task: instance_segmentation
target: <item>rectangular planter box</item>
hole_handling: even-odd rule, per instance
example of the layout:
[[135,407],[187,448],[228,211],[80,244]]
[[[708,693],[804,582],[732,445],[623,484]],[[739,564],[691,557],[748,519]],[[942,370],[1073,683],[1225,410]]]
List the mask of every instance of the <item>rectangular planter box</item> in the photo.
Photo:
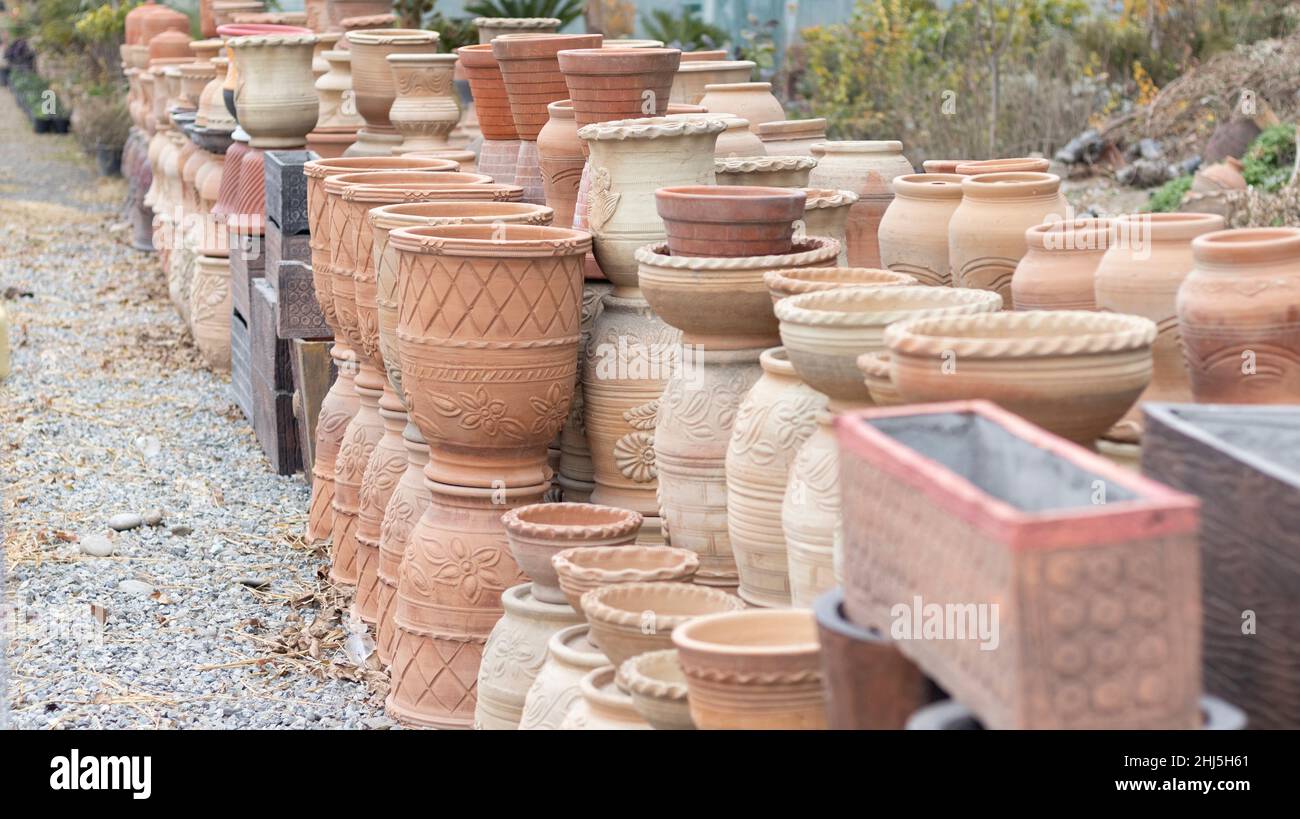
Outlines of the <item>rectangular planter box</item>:
[[232,308],[231,325],[231,382],[232,398],[251,424],[254,420],[254,410],[252,394],[252,369],[250,328],[243,314],[236,308]]
[[265,155],[264,174],[267,219],[285,235],[304,234],[308,231],[306,181],[302,167],[313,157],[307,150],[292,151],[267,151]]
[[294,414],[293,396],[291,392],[275,389],[273,385],[254,374],[253,385],[253,398],[255,406],[254,430],[258,441],[273,470],[279,475],[291,475],[302,469],[302,456],[299,439],[297,421]]
[[[1195,728],[1200,726],[1200,597],[1197,500],[1117,466],[984,400],[873,409],[837,417],[843,518],[843,581],[848,619],[896,638],[899,649],[991,728]],[[994,640],[973,632],[981,612]]]
[[264,266],[265,274],[278,291],[277,274],[280,263],[284,261],[297,261],[310,265],[311,255],[309,234],[286,234],[273,224],[268,223],[265,228],[264,242],[265,256]]
[[229,233],[229,256],[231,276],[231,296],[232,306],[246,317],[251,316],[251,298],[253,282],[264,277],[265,254],[264,238],[260,236],[251,237],[231,229]]
[[252,298],[252,310],[249,323],[251,340],[252,369],[255,376],[269,384],[276,390],[292,392],[293,382],[289,341],[277,335],[278,307],[276,295],[266,280],[257,280],[254,284]]
[[321,405],[337,374],[333,359],[329,352],[333,342],[295,339],[291,342],[291,359],[293,374],[295,401],[295,414],[297,419],[304,472],[310,484],[311,469],[314,464],[314,445]]
[[297,261],[283,261],[276,269],[278,274],[273,278],[277,301],[277,333],[281,339],[322,339],[331,338],[332,334],[325,320],[317,299],[310,264]]
[[1172,487],[1199,496],[1202,503],[1201,559],[1204,614],[1204,665],[1206,690],[1246,710],[1252,729],[1300,729],[1300,407],[1204,405],[1147,403],[1142,462],[1143,473]]

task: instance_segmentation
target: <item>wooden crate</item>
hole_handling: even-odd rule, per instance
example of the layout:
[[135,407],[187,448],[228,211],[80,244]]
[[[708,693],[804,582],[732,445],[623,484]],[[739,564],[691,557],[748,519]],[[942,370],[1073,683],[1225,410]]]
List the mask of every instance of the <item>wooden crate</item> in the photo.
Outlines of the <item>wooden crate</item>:
[[321,405],[337,374],[337,370],[330,352],[333,342],[302,339],[293,339],[291,343],[291,360],[293,373],[295,414],[297,418],[304,473],[310,482],[311,470],[314,464],[314,446]]

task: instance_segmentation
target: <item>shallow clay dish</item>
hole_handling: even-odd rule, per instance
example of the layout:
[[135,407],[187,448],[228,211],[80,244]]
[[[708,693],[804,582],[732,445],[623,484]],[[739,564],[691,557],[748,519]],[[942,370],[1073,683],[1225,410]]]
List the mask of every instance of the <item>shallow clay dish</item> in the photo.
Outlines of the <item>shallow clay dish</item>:
[[642,717],[658,730],[693,730],[695,726],[690,715],[686,679],[678,661],[675,648],[644,653],[625,661],[619,669],[619,680],[632,699],[633,706]]
[[521,570],[533,580],[533,597],[545,603],[566,603],[566,597],[560,588],[552,557],[561,551],[575,546],[616,547],[633,544],[642,525],[642,516],[637,512],[616,507],[582,503],[544,503],[520,507],[506,512],[502,520],[512,552]]

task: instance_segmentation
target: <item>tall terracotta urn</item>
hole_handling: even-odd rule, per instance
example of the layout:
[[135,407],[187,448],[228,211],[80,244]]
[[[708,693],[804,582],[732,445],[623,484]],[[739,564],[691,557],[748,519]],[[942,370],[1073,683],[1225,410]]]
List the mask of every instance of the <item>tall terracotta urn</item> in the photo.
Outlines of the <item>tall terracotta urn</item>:
[[342,50],[326,50],[319,55],[327,64],[328,70],[315,80],[315,87],[319,100],[319,114],[316,126],[307,137],[308,148],[326,159],[339,157],[355,142],[358,130],[364,125],[364,121],[356,111],[351,73],[351,52]]
[[858,267],[882,267],[877,231],[885,212],[893,200],[892,179],[912,172],[912,167],[902,152],[902,143],[894,140],[872,141],[829,141],[813,146],[810,150],[819,163],[810,174],[809,186],[847,190],[857,193],[860,199],[850,210],[847,227],[848,249],[848,265]]
[[480,170],[502,183],[513,184],[520,146],[520,138],[515,125],[499,64],[489,43],[462,47],[456,50],[460,60],[459,67],[468,81],[483,138],[478,164]]
[[1025,236],[1027,250],[1017,266],[1012,281],[1012,307],[1017,310],[1051,309],[1068,310],[1095,310],[1095,277],[1097,268],[1111,241],[1112,229],[1110,219],[1076,219],[1049,222],[1026,229]]
[[390,54],[428,54],[437,51],[438,32],[410,29],[371,29],[346,32],[345,39],[352,56],[352,81],[357,112],[365,120],[365,125],[358,133],[358,141],[345,151],[345,156],[377,156],[388,155],[403,142],[388,115],[397,95],[396,83],[387,58]]
[[950,219],[962,200],[962,176],[927,171],[923,174],[906,174],[893,178],[892,185],[895,197],[889,204],[880,222],[878,235],[881,265],[886,268],[911,275],[921,284],[949,287],[952,283],[952,271],[949,261],[948,226]]
[[1000,294],[1007,306],[1011,305],[1011,280],[1017,265],[1026,252],[1024,230],[1047,221],[1052,215],[1064,219],[1068,206],[1060,190],[1060,178],[1052,174],[1025,172],[1005,172],[966,177],[962,182],[963,199],[951,217],[948,228],[949,260],[955,286],[992,290]]
[[573,225],[578,190],[585,164],[585,143],[577,135],[578,128],[571,101],[564,100],[548,104],[548,122],[539,133],[537,143],[540,170],[547,204],[556,210],[556,223],[563,225]]
[[1194,401],[1208,403],[1300,404],[1300,264],[1300,228],[1233,229],[1200,235],[1192,241],[1194,266],[1177,293],[1178,320]]
[[390,54],[387,58],[396,86],[396,99],[390,109],[389,118],[403,138],[402,144],[393,149],[396,155],[449,147],[448,136],[460,118],[460,109],[453,90],[453,75],[458,58],[453,54],[429,54]]

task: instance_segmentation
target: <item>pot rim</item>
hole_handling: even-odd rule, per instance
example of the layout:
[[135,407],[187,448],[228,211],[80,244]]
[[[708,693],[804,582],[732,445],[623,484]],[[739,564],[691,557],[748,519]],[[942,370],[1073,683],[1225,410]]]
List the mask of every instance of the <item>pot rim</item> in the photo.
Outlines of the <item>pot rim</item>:
[[[391,156],[377,157],[342,157],[331,159],[319,159],[310,161],[304,164],[304,174],[310,178],[322,179],[331,175],[372,171],[397,170],[421,170],[436,171],[457,169],[438,167],[444,162],[454,162],[447,160]],[[380,160],[380,168],[353,167],[352,163],[367,163]],[[390,166],[384,167],[389,162],[396,163]],[[417,163],[408,165],[404,163]]]
[[390,64],[401,64],[408,63],[417,65],[421,64],[456,63],[460,58],[455,54],[431,52],[427,53],[393,53],[385,56],[386,61]]
[[498,62],[492,51],[491,44],[477,44],[461,46],[456,49],[455,53],[462,59],[462,63],[468,67],[475,68],[498,68]]
[[575,119],[575,114],[571,98],[548,103],[547,108],[549,116],[554,119],[563,119],[570,120]]
[[884,645],[891,641],[877,630],[864,628],[850,620],[843,612],[844,594],[843,587],[837,586],[817,596],[812,607],[818,626],[839,635],[858,642],[867,642]]
[[965,177],[959,174],[939,173],[913,173],[897,176],[892,181],[893,189],[896,196],[902,196],[906,198],[936,200],[960,200],[963,195],[962,181]]
[[797,372],[789,359],[785,346],[781,345],[765,349],[760,355],[760,365],[764,372],[784,377],[798,378]]
[[711,92],[750,91],[770,91],[772,87],[772,83],[768,82],[755,81],[751,82],[727,83],[712,83],[704,85],[704,90],[706,95]]
[[[663,649],[638,654],[625,661],[619,668],[620,679],[624,682],[629,693],[657,700],[664,700],[682,702],[688,698],[688,687],[685,681],[685,676],[678,663],[676,649]],[[670,661],[682,676],[682,682],[653,674],[654,668]]]
[[358,15],[341,18],[339,22],[341,29],[338,33],[342,35],[349,31],[358,30],[391,29],[398,18],[390,12],[386,13],[363,15]]
[[[767,657],[788,656],[812,659],[820,655],[820,647],[816,635],[816,621],[811,609],[793,608],[775,609],[747,609],[706,615],[695,618],[673,630],[672,639],[679,651],[692,651],[704,655]],[[761,621],[805,620],[811,629],[811,640],[804,642],[775,643],[767,645],[740,644],[697,638],[696,633],[717,623],[749,620],[761,625]]]
[[[617,507],[586,503],[563,502],[532,504],[509,510],[500,518],[507,534],[537,540],[579,540],[606,539],[629,536],[641,529],[643,517],[635,511]],[[569,511],[582,511],[601,516],[603,520],[586,523],[548,523],[530,519],[535,516]]]
[[[438,255],[461,255],[498,257],[533,256],[543,253],[552,256],[585,255],[591,248],[591,235],[585,231],[562,227],[507,223],[503,225],[481,224],[425,226],[413,226],[390,231],[389,240],[400,251]],[[505,234],[504,238],[492,238],[499,231]],[[518,238],[510,238],[510,233],[519,234]]]
[[727,127],[727,121],[718,115],[706,114],[675,114],[658,117],[652,117],[618,120],[589,124],[578,129],[578,136],[587,141],[622,141],[630,139],[650,139],[663,137],[690,136],[722,133]]
[[555,60],[559,50],[599,47],[603,42],[603,35],[598,34],[524,33],[499,35],[491,41],[492,51],[498,62],[537,60]]
[[[347,200],[366,201],[369,196],[391,194],[393,188],[408,188],[413,191],[443,189],[447,186],[482,185],[493,184],[489,175],[456,171],[435,171],[420,169],[387,171],[367,171],[333,174],[325,178],[325,191],[332,195],[340,195]],[[407,178],[414,175],[430,177],[429,181]]]
[[[569,626],[553,634],[548,641],[548,652],[567,665],[591,669],[609,665],[609,660],[590,640],[589,635],[590,625],[584,622]],[[590,652],[581,651],[569,645],[570,641],[579,636],[583,636],[594,649]]]
[[805,210],[811,210],[835,208],[851,206],[859,201],[860,197],[857,193],[849,190],[805,187],[804,191],[806,196]]
[[558,18],[535,17],[531,18],[489,17],[478,17],[473,20],[475,28],[485,26],[491,28],[517,28],[522,29],[548,26],[559,27],[563,22]]
[[1108,218],[1079,217],[1081,218],[1050,220],[1026,229],[1025,236],[1027,247],[1032,250],[1048,252],[1070,252],[1103,253],[1109,248],[1115,232],[1114,221]]
[[776,135],[788,132],[798,132],[815,128],[824,134],[827,121],[823,116],[805,119],[783,120],[760,123],[757,127],[760,139],[766,135]]
[[1300,259],[1300,227],[1250,227],[1215,231],[1197,236],[1192,241],[1193,258],[1197,264],[1226,265],[1257,264]]
[[[876,327],[902,320],[966,314],[973,312],[1001,310],[1002,297],[996,292],[986,290],[915,285],[873,286],[869,285],[827,289],[789,296],[777,302],[774,309],[780,323],[808,327]],[[883,309],[871,309],[874,299],[890,300],[896,303]]]
[[[775,269],[764,274],[764,282],[770,291],[776,290],[791,291],[781,298],[803,293],[816,292],[850,286],[896,286],[917,284],[917,280],[912,275],[882,268],[858,267],[801,267]],[[880,281],[853,280],[845,277],[860,276],[865,274]]]
[[1051,196],[1059,194],[1061,179],[1055,174],[1035,172],[1013,171],[987,173],[964,177],[962,183],[963,197],[985,201],[995,201],[1012,198]]
[[582,697],[608,710],[624,712],[637,716],[630,695],[623,692],[618,685],[618,670],[610,663],[588,672],[579,682],[579,687]]
[[796,238],[793,243],[795,250],[789,254],[742,257],[690,257],[669,255],[667,241],[657,242],[641,246],[634,252],[634,258],[639,264],[678,270],[705,271],[733,271],[781,269],[813,265],[818,262],[830,261],[838,257],[840,243],[831,237],[806,236],[801,239]]
[[1156,324],[1147,318],[1128,314],[1085,311],[1044,310],[1040,311],[1014,311],[908,319],[890,325],[884,332],[884,344],[893,354],[932,357],[948,352],[961,358],[974,359],[1012,359],[1130,352],[1150,347],[1157,335]]
[[744,60],[694,60],[690,61],[683,61],[679,66],[677,73],[701,73],[706,71],[737,70],[745,69],[751,72],[757,65],[754,61]]
[[224,42],[231,38],[236,38],[245,36],[287,34],[314,34],[311,29],[301,26],[295,26],[276,24],[231,23],[217,27],[217,34]]
[[[619,75],[644,73],[648,70],[657,71],[665,70],[665,66],[653,64],[663,58],[677,55],[680,60],[681,49],[667,47],[637,47],[614,45],[602,43],[601,47],[564,49],[556,53],[561,62],[563,74]],[[637,57],[645,58],[634,62],[650,63],[650,65],[614,70],[608,70],[615,58],[625,59]]]
[[311,32],[304,34],[260,34],[244,36],[232,37],[226,41],[226,45],[233,49],[267,47],[315,46],[318,40]]
[[441,39],[439,33],[435,31],[416,29],[382,28],[347,30],[344,39],[351,45],[375,46],[396,45],[435,44]]
[[[675,628],[688,621],[715,613],[716,607],[725,612],[744,608],[745,604],[741,599],[714,587],[671,581],[650,581],[612,584],[598,587],[585,592],[581,597],[582,608],[589,621],[625,628],[640,628],[646,610],[654,613],[656,629]],[[608,601],[635,594],[658,595],[658,600],[668,601],[677,600],[684,603],[696,601],[709,606],[712,610],[678,614],[661,613],[645,604],[634,608],[624,608]]]
[[571,623],[576,612],[566,603],[550,603],[539,600],[531,593],[535,583],[531,581],[507,588],[501,595],[502,608],[509,613],[540,619]]
[[[715,158],[714,167],[715,173],[768,173],[811,170],[818,164],[817,159],[810,156],[769,155],[765,156],[748,156]],[[743,127],[748,127],[747,122]]]
[[[498,221],[512,216],[521,217],[512,221],[527,222],[537,218],[539,224],[550,224],[555,212],[549,206],[511,201],[472,200],[467,201],[443,200],[441,201],[411,202],[382,205],[369,210],[367,215],[370,225],[383,229],[392,230],[407,226],[423,226],[445,224],[469,224]],[[470,215],[464,215],[463,211],[468,205],[476,208],[499,209],[498,213]],[[443,215],[421,215],[418,210],[433,210],[445,209],[462,212]]]
[[[565,549],[552,556],[552,564],[560,577],[569,577],[581,583],[596,583],[609,584],[639,582],[671,581],[675,578],[691,577],[699,569],[699,556],[693,551],[676,547],[637,545],[619,546],[582,546]],[[577,562],[581,558],[588,558],[595,562],[630,555],[630,549],[644,554],[647,549],[652,554],[675,559],[671,562],[649,568],[627,566],[615,569]]]
[[812,145],[810,150],[814,155],[818,153],[885,153],[890,154],[901,153],[903,149],[903,143],[898,140],[829,140]]
[[1137,222],[1140,228],[1148,231],[1149,238],[1153,241],[1190,241],[1200,235],[1224,229],[1226,219],[1220,214],[1201,212],[1163,212],[1159,213],[1129,213],[1116,215],[1113,220],[1118,229],[1131,230],[1130,224]]
[[[757,202],[764,204],[793,206],[798,201],[800,211],[806,196],[801,189],[760,186],[714,185],[684,185],[663,187],[655,191],[656,200],[670,202],[674,204],[699,203],[718,203],[732,201],[747,203]],[[720,217],[717,221],[733,221],[729,218]]]
[[1051,162],[1045,158],[1031,157],[1012,157],[982,160],[966,160],[956,166],[955,171],[956,175],[969,176],[998,172],[999,168],[1015,167],[1020,170],[1008,172],[1047,172]]

